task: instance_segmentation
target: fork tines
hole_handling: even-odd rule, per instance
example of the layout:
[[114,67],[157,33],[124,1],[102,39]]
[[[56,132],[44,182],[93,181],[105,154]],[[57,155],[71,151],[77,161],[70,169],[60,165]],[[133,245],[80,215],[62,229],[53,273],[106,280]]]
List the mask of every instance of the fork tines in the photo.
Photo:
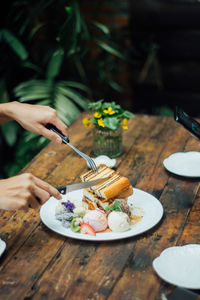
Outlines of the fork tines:
[[79,150],[74,146],[70,143],[68,142],[67,144],[78,154],[87,161],[91,169],[95,172],[97,172],[97,167],[93,159],[84,153]]
[[97,172],[97,168],[96,164],[92,158],[91,157],[87,157],[89,158],[88,162],[91,169],[95,172]]

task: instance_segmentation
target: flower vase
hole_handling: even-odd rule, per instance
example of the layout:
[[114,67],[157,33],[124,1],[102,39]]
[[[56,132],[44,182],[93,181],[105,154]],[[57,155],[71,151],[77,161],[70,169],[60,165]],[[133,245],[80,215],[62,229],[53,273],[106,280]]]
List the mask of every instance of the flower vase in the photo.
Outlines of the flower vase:
[[107,128],[101,127],[97,127],[96,125],[93,130],[93,151],[96,156],[102,155],[106,155],[111,158],[119,157],[122,153],[123,148],[122,145],[122,129],[123,128],[119,127],[115,130],[114,131]]

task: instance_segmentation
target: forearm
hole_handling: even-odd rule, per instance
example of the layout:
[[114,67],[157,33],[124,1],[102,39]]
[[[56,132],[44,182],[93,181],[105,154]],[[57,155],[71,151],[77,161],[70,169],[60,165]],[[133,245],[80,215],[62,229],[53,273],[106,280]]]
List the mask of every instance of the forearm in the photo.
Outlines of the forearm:
[[11,102],[0,104],[0,124],[2,124],[3,123],[14,119],[13,111],[15,110],[15,106],[19,105],[21,104],[14,101],[12,102]]

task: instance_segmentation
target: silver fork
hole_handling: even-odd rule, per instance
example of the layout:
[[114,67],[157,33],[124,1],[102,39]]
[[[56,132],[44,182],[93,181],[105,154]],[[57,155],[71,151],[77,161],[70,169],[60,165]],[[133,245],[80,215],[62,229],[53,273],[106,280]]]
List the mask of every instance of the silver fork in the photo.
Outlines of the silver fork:
[[62,134],[60,130],[59,130],[53,125],[49,123],[46,126],[46,128],[54,132],[59,135],[62,139],[62,142],[68,145],[78,154],[87,161],[91,169],[95,172],[97,172],[97,167],[93,159],[84,153],[79,150],[74,146],[72,145],[67,137]]

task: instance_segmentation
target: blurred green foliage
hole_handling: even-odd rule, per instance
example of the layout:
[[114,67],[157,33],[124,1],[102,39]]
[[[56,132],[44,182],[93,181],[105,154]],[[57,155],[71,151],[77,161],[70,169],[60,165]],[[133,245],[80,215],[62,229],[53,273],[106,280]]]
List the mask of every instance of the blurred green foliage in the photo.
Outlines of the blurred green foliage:
[[[126,49],[119,40],[123,41],[123,36],[112,35],[108,27],[94,20],[86,21],[85,17],[79,6],[79,1],[75,0],[66,1],[62,0],[26,0],[12,1],[8,0],[1,11],[0,46],[0,98],[4,102],[16,100],[33,104],[48,105],[56,109],[60,118],[69,126],[87,106],[89,101],[105,96],[106,90],[112,88],[119,92],[124,91],[115,79],[115,75],[118,59],[127,59]],[[48,143],[45,138],[29,132],[25,132],[16,122],[7,122],[1,126],[1,147],[8,156],[4,155],[4,171],[6,176],[14,175],[29,162],[34,155]],[[96,50],[95,56],[93,50],[94,46]]]

